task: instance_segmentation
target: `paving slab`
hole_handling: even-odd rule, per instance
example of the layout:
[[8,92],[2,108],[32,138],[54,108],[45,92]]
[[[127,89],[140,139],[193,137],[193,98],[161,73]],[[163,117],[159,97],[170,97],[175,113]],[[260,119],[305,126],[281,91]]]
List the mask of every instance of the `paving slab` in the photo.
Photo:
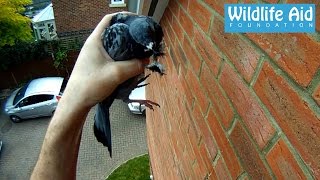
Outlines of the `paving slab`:
[[[112,106],[110,111],[113,141],[113,157],[110,158],[106,148],[95,139],[93,132],[93,121],[95,108],[92,108],[88,115],[83,131],[79,155],[77,170],[77,179],[81,180],[96,179],[103,179],[124,162],[136,156],[147,153],[145,116],[131,114],[128,109],[126,104],[121,101],[116,100]],[[15,179],[16,180],[24,180],[29,178],[38,156],[46,130],[51,118],[50,117],[28,120],[21,123],[13,123],[1,111],[0,116],[0,138],[3,142],[3,147],[0,156],[0,179],[7,180]]]

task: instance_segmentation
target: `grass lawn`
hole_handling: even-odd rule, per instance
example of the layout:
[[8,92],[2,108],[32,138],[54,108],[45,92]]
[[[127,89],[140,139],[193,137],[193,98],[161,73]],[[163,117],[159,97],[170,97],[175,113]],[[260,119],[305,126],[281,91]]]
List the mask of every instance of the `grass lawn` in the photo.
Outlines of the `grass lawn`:
[[150,179],[150,175],[149,158],[148,154],[147,154],[140,156],[130,160],[120,166],[107,177],[107,180],[129,180],[127,179],[134,180],[146,180]]

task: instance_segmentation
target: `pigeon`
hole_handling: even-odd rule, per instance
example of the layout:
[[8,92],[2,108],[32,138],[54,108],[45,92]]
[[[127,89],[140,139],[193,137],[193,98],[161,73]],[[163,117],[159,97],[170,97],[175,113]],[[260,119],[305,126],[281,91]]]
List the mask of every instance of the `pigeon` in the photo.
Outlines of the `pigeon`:
[[[164,66],[158,62],[158,58],[164,55],[163,41],[163,32],[161,26],[150,17],[139,15],[119,13],[113,16],[110,22],[110,26],[106,28],[102,36],[102,43],[104,48],[111,58],[116,61],[121,61],[135,59],[143,59],[151,57],[153,62],[145,67],[153,72],[157,72],[161,75],[163,75],[165,70]],[[134,102],[138,102],[153,110],[153,106],[160,106],[160,105],[149,100],[132,100],[128,98],[133,89],[148,85],[149,84],[138,85],[150,76],[150,74],[141,78],[141,75],[131,78],[118,86],[111,94],[111,95],[97,105],[94,124],[94,133],[98,142],[100,142],[107,147],[111,158],[112,156],[111,129],[109,109],[115,99],[120,99],[127,103]]]

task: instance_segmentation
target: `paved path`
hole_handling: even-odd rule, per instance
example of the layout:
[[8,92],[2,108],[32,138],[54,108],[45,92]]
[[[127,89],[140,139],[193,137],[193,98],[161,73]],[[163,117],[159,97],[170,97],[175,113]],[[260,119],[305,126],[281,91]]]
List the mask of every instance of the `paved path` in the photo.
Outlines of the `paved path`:
[[[145,122],[145,117],[138,115],[134,115],[129,112],[127,105],[120,101],[115,101],[111,108],[111,112],[113,140],[113,158],[111,159],[107,153],[107,149],[97,142],[93,134],[93,125],[94,109],[91,110],[88,116],[85,124],[81,143],[77,171],[77,179],[81,180],[96,179],[103,179],[113,171],[117,167],[127,160],[139,155],[147,153]],[[36,161],[50,118],[42,118],[26,121],[16,124],[12,123],[1,111],[0,116],[0,138],[3,142],[3,148],[0,157],[0,179],[4,180],[9,179],[22,180],[29,179],[30,174]]]

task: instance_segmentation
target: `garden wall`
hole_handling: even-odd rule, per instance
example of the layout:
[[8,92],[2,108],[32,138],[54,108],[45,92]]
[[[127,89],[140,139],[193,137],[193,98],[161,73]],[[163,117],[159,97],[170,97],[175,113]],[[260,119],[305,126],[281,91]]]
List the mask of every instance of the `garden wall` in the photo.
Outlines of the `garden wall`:
[[68,72],[64,69],[56,69],[53,65],[53,58],[49,57],[42,59],[33,60],[24,62],[22,64],[12,67],[11,67],[5,71],[1,71],[0,74],[0,89],[14,88],[32,79],[39,77],[53,76],[57,76],[68,77],[68,73],[72,72],[73,66],[78,56],[79,52],[72,52],[68,54],[67,68]]

